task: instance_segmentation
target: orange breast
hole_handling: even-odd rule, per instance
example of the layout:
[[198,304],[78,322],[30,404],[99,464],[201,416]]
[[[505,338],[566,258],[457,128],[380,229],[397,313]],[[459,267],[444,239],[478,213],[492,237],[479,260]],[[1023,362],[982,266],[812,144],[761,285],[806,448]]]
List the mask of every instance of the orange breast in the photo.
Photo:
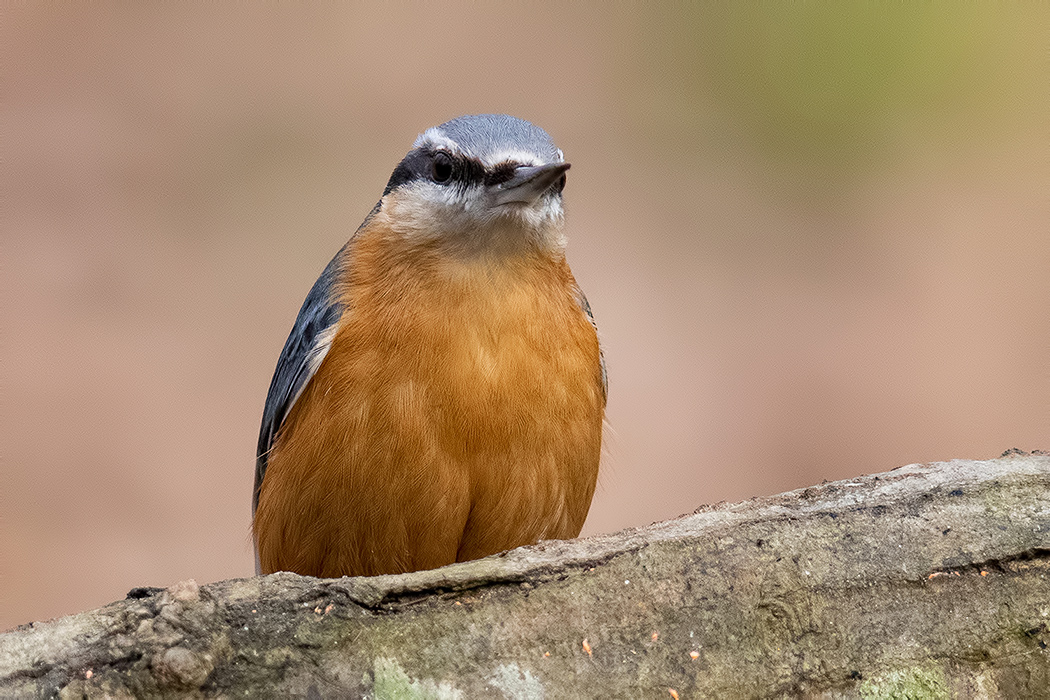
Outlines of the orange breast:
[[410,571],[475,558],[545,538],[575,537],[582,526],[593,494],[599,462],[604,402],[597,337],[574,294],[575,284],[564,258],[538,254],[495,260],[451,261],[424,247],[406,247],[374,225],[361,230],[348,253],[354,258],[340,293],[346,309],[328,355],[289,414],[269,458],[254,525],[262,572],[289,570],[316,576],[365,575]]

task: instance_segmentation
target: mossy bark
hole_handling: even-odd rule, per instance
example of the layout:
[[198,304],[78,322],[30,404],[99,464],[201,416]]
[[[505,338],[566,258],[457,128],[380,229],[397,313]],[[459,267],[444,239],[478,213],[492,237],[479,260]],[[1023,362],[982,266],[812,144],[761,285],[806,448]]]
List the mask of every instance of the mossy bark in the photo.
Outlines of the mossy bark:
[[283,574],[197,585],[191,581],[163,589],[136,589],[128,599],[94,610],[0,634],[0,697],[49,697],[558,698],[782,697],[867,698],[1048,697],[1050,691],[1050,455],[1012,451],[994,461],[923,464],[732,505],[720,505],[650,527],[576,541],[546,542],[486,559],[408,575],[322,580]]

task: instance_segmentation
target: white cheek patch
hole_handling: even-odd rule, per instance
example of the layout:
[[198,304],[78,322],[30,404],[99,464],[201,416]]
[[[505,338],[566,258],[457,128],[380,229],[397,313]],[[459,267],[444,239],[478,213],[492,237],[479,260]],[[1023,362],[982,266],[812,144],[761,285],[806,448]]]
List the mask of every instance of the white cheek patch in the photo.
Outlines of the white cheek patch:
[[525,225],[526,229],[550,234],[550,240],[557,247],[564,248],[566,243],[561,225],[564,220],[564,211],[560,199],[553,197],[541,197],[537,202],[531,205],[522,207],[514,207],[508,215],[519,218]]
[[429,240],[447,236],[451,232],[465,228],[473,217],[468,213],[463,188],[452,186],[443,186],[425,181],[419,181],[398,189],[396,196],[387,195],[384,206],[389,216],[391,227],[401,235],[420,240]]
[[563,231],[564,215],[561,200],[556,197],[543,197],[529,206],[506,206],[493,209],[488,203],[482,186],[448,187],[426,182],[418,182],[385,196],[380,215],[393,232],[407,240],[422,242],[446,241],[452,249],[462,250],[484,248],[488,242],[497,245],[508,237],[531,241],[543,248],[563,250],[566,243]]
[[439,184],[428,181],[420,180],[401,188],[398,198],[399,206],[410,206],[415,210],[426,213],[427,220],[433,220],[435,225],[453,221],[458,227],[469,223],[464,217],[475,219],[483,214],[487,207],[485,199],[485,187],[479,184]]

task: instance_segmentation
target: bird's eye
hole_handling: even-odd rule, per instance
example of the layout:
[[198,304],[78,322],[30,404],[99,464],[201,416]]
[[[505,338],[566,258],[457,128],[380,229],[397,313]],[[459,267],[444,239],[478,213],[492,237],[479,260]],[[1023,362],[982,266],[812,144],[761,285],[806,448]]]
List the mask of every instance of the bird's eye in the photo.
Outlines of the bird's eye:
[[446,182],[451,178],[453,170],[453,163],[451,158],[447,153],[439,152],[434,157],[432,163],[432,177],[435,182],[440,183]]

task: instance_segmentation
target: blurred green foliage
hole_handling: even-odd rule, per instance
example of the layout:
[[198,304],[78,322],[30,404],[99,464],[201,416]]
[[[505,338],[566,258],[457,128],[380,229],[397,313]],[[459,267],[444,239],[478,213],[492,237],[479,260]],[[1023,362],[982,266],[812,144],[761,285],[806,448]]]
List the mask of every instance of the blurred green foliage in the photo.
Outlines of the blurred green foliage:
[[884,146],[902,131],[924,140],[951,145],[952,139],[996,138],[996,133],[1017,128],[1048,107],[1046,34],[1050,5],[903,3],[796,3],[679,4],[647,24],[648,79],[655,87],[647,117],[662,123],[660,138],[673,143],[684,131],[691,139],[717,145],[721,140],[744,141],[766,158],[810,171],[824,180],[873,166],[894,152]]

